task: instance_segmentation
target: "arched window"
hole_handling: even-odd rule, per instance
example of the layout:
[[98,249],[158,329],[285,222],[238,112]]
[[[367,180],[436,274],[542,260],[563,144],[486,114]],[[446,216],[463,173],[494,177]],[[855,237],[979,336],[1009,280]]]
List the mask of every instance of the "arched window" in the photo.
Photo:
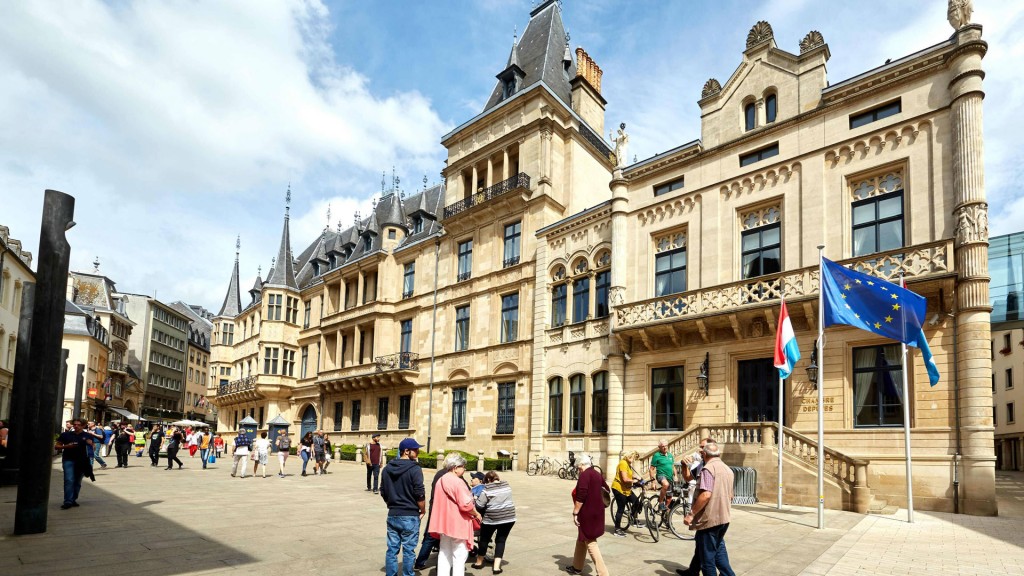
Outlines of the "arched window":
[[549,423],[548,432],[553,433],[561,433],[562,429],[562,387],[563,381],[562,377],[555,376],[549,380]]
[[765,99],[766,123],[772,123],[776,120],[777,114],[777,96],[774,94],[769,94]]
[[607,432],[608,375],[608,371],[600,371],[592,375],[593,388],[592,395],[592,410],[591,415],[593,432]]
[[585,392],[585,378],[583,374],[575,374],[570,377],[570,422],[569,433],[584,433]]
[[754,129],[756,124],[756,109],[755,105],[752,101],[744,106],[745,128],[746,132],[747,131]]

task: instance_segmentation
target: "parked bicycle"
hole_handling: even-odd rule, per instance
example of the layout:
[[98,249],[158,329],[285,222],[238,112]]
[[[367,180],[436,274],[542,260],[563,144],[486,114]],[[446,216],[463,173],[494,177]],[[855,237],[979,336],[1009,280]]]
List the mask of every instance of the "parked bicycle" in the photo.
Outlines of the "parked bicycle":
[[538,456],[534,461],[529,463],[527,470],[528,475],[533,476],[539,473],[544,474],[549,474],[556,469],[556,465],[552,459],[546,456]]
[[575,454],[571,450],[568,454],[568,460],[562,467],[558,469],[557,473],[560,479],[565,479],[578,480],[579,469],[576,467]]
[[689,485],[685,483],[672,483],[666,496],[666,506],[664,510],[660,510],[659,494],[656,492],[644,501],[644,511],[645,523],[652,538],[656,543],[660,538],[660,532],[662,528],[668,528],[677,538],[692,540],[693,536],[684,522],[684,518],[690,513],[691,506],[689,500]]
[[[642,521],[646,500],[645,497],[648,482],[643,481],[634,471],[634,481],[631,490],[631,494],[635,497],[638,502],[636,506],[632,506],[627,509],[623,513],[627,520],[627,526],[635,528],[642,528],[646,526]],[[613,496],[609,509],[613,523],[618,514],[619,501]]]

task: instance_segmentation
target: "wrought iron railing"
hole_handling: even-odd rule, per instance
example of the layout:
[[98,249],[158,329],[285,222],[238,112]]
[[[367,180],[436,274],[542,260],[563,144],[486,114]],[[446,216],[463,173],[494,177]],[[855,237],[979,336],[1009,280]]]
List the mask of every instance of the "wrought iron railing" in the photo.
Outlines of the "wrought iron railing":
[[457,275],[457,282],[461,282],[467,280],[472,277],[471,276],[471,271],[464,271],[466,272],[462,272]]
[[596,148],[600,154],[607,158],[610,158],[612,154],[612,150],[607,145],[604,140],[582,123],[579,128],[580,133],[584,138],[588,142]]
[[503,268],[506,268],[520,264],[520,256],[517,255],[503,260]]
[[445,207],[444,212],[444,219],[452,217],[477,205],[515,190],[526,189],[530,189],[530,176],[524,173],[519,173],[507,179],[477,192]]
[[108,364],[108,371],[126,372],[126,366],[123,362],[109,361]]
[[514,430],[515,414],[514,409],[508,410],[500,410],[497,416],[497,420],[495,432],[497,434],[512,434]]
[[396,370],[418,370],[418,366],[419,354],[411,352],[402,352],[396,354],[381,356],[375,358],[376,368],[376,372],[384,372]]
[[226,384],[219,385],[218,390],[218,396],[239,392],[251,390],[255,388],[257,378],[256,374],[248,377],[230,382]]
[[[664,296],[619,306],[615,310],[618,329],[637,327],[666,320],[734,310],[739,307],[777,301],[784,294],[788,298],[817,295],[819,290],[819,271],[817,266],[805,268],[722,285]],[[901,272],[907,279],[954,272],[952,240],[937,242],[844,260],[839,263],[851,265],[853,269],[891,281],[897,279]]]

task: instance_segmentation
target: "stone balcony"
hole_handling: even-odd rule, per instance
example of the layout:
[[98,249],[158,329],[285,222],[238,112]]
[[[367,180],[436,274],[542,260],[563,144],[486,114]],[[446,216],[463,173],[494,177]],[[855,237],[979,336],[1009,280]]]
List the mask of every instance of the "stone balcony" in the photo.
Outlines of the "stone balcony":
[[490,187],[480,189],[475,193],[445,207],[443,219],[447,220],[474,207],[485,203],[493,199],[517,190],[530,190],[530,176],[524,173],[519,173]]
[[412,352],[403,352],[394,354],[375,357],[373,363],[364,363],[321,371],[317,376],[316,383],[322,392],[335,392],[364,389],[379,386],[399,385],[413,383],[419,372],[419,354]]

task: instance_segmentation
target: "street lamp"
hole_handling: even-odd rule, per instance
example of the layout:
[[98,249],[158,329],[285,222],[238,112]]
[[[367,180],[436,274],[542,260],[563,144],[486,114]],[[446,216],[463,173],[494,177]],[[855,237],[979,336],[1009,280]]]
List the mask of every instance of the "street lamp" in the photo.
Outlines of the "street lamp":
[[819,368],[817,364],[817,350],[818,344],[816,339],[811,355],[810,364],[806,369],[809,382],[817,388]]
[[697,377],[698,386],[704,393],[707,396],[709,392],[709,377],[708,373],[709,369],[709,352],[706,352],[705,360],[703,362],[700,367],[700,371]]

